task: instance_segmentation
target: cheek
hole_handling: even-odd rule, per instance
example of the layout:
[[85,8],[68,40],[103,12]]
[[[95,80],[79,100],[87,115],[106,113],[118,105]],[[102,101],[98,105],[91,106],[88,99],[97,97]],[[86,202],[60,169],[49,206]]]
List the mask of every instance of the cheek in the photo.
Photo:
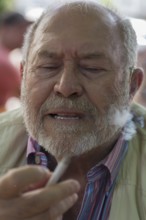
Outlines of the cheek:
[[103,112],[109,108],[109,106],[117,100],[119,92],[118,91],[117,87],[114,83],[113,80],[109,79],[108,80],[96,82],[89,87],[88,85],[88,97],[89,99],[96,108],[101,112]]
[[130,85],[128,80],[126,79],[123,80],[115,82],[114,86],[113,84],[114,90],[114,91],[117,95],[117,96],[125,98],[123,97],[129,97],[130,91]]
[[42,105],[50,95],[52,91],[53,87],[53,82],[51,82],[48,80],[44,80],[38,79],[35,77],[29,77],[29,79],[26,79],[27,83],[28,98],[30,102],[31,102],[34,107],[34,108],[39,110]]

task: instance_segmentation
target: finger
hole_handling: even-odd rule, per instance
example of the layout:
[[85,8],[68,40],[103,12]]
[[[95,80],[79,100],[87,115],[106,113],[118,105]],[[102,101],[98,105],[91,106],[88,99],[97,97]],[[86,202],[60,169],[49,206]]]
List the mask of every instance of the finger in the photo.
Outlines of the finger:
[[73,195],[68,197],[62,201],[60,202],[55,206],[50,207],[45,213],[35,216],[36,217],[26,218],[29,220],[41,220],[39,219],[48,220],[60,220],[64,219],[62,217],[64,213],[74,205],[78,198],[78,195],[77,194],[73,194]]
[[9,209],[12,214],[13,212],[13,216],[21,216],[22,220],[24,218],[32,217],[36,215],[40,214],[47,211],[52,206],[57,204],[68,197],[78,192],[80,187],[78,182],[74,180],[69,180],[47,187],[29,192],[25,193],[19,198],[13,199],[13,206],[15,203],[15,208],[11,206]]
[[48,187],[45,187],[41,189],[29,192],[23,195],[23,198],[26,203],[30,202],[31,203],[35,204],[35,207],[41,208],[41,206],[43,210],[45,206],[47,210],[48,206],[47,204],[54,205],[63,199],[64,199],[69,196],[73,194],[78,192],[80,188],[80,186],[78,182],[74,180],[68,180],[61,182],[57,184],[52,185]]
[[47,219],[52,220],[53,220],[59,217],[60,216],[61,216],[73,206],[76,202],[78,198],[78,195],[77,194],[73,194],[73,195],[60,202],[58,205],[54,206],[51,208],[50,209],[48,212],[48,216],[49,218]]
[[[0,200],[0,219],[3,220],[27,220],[25,219],[30,220],[50,220],[50,218],[48,218],[49,214],[49,210],[47,210],[47,211],[40,214],[35,215],[31,217],[25,216],[24,215],[23,208],[22,206],[20,211],[20,209],[18,209],[16,201],[6,200]],[[55,220],[62,220],[62,216],[59,216],[59,217],[52,219]],[[15,212],[14,210],[13,208],[15,208]]]
[[62,220],[63,219],[62,216],[60,217],[58,217],[54,220]]
[[48,170],[39,166],[26,166],[24,167],[10,170],[7,174],[0,178],[0,198],[4,199],[11,198],[19,196],[22,192],[30,190],[44,186],[49,178],[50,174],[51,175]]

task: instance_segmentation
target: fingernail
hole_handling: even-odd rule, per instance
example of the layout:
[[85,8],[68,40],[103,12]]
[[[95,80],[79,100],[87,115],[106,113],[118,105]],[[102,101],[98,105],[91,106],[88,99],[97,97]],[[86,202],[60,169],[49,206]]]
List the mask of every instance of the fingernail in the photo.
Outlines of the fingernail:
[[78,195],[76,193],[72,195],[72,198],[73,202],[76,202],[78,198]]
[[73,190],[75,190],[79,191],[80,189],[80,185],[78,181],[74,180],[73,179],[71,186],[72,184]]

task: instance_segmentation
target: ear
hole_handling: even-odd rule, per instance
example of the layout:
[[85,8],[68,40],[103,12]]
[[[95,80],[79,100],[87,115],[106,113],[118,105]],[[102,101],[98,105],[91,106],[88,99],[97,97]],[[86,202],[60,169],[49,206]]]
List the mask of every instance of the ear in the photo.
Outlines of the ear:
[[24,62],[21,62],[20,65],[20,70],[21,78],[23,78],[24,66]]
[[136,70],[135,68],[131,74],[130,81],[130,100],[132,100],[135,94],[140,87],[142,83],[143,79],[143,74],[144,76],[143,70],[139,68],[136,68]]

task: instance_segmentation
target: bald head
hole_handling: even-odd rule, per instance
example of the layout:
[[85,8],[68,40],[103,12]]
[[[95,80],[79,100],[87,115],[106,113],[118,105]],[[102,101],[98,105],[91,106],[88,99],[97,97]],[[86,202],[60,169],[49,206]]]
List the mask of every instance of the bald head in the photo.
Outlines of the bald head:
[[[107,39],[110,39],[110,43],[113,51],[117,52],[117,56],[120,54],[123,65],[123,68],[127,69],[134,66],[136,61],[136,50],[137,48],[136,35],[132,27],[132,26],[128,20],[121,17],[116,13],[109,9],[97,3],[97,1],[91,0],[69,0],[59,1],[55,0],[51,2],[47,9],[36,23],[32,27],[27,34],[25,40],[23,50],[23,57],[25,62],[29,56],[29,51],[32,47],[32,43],[35,35],[39,35],[42,36],[42,32],[47,30],[48,26],[53,20],[58,18],[57,22],[58,24],[57,28],[62,30],[62,25],[60,25],[63,21],[67,22],[68,18],[72,17],[74,21],[74,27],[76,24],[76,28],[80,29],[78,21],[82,20],[86,17],[92,17],[92,24],[94,23],[96,29],[96,24],[99,20],[103,22],[105,27],[108,31],[107,35]],[[68,34],[69,36],[69,31]]]
[[[56,27],[58,31],[63,29],[62,28],[63,24],[67,26],[71,25],[72,22],[72,27],[76,26],[76,29],[80,29],[84,24],[84,19],[86,19],[86,22],[91,23],[89,24],[94,25],[95,29],[98,28],[97,25],[99,20],[102,23],[106,30],[108,29],[109,33],[114,31],[114,28],[117,28],[117,27],[117,23],[120,19],[116,14],[93,1],[73,1],[66,3],[66,1],[61,3],[58,7],[52,7],[50,11],[49,7],[48,10],[44,14],[40,20],[40,21],[37,28],[39,31],[43,31],[42,30],[46,32],[52,24],[54,22],[57,24]],[[119,31],[116,29],[115,32]]]

